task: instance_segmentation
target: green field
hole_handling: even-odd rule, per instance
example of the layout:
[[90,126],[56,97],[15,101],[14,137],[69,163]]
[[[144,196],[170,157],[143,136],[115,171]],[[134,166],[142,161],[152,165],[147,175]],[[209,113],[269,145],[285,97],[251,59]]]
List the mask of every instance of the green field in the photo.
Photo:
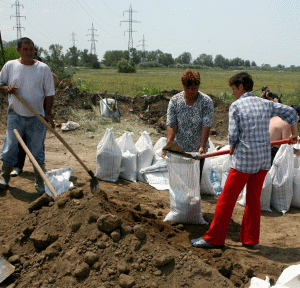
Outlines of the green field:
[[[173,89],[182,90],[181,79],[181,75],[184,70],[173,68],[158,68],[138,69],[136,73],[128,74],[118,73],[117,69],[105,68],[100,70],[84,69],[78,69],[73,77],[73,82],[82,83],[77,86],[83,90],[91,92],[103,92],[106,90],[110,93],[115,93],[117,90],[119,95],[136,95],[143,91],[147,91],[143,94],[151,95],[151,91],[164,90],[168,91]],[[248,72],[252,75],[254,82],[254,88],[253,90],[255,95],[260,95],[262,86],[267,85],[272,92],[282,95],[282,102],[289,105],[296,104],[300,104],[300,71],[270,71],[252,70]],[[228,79],[240,71],[220,70],[207,69],[199,71],[201,75],[201,81],[200,90],[208,94],[212,94],[219,97],[228,102],[232,102],[234,99],[231,95],[231,90],[228,84]]]

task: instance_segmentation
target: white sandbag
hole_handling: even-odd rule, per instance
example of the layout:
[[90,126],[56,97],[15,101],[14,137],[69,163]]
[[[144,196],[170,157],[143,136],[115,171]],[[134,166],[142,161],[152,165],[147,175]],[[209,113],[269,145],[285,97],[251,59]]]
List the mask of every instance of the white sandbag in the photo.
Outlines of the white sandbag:
[[141,169],[141,172],[144,176],[148,184],[158,190],[166,190],[170,189],[169,181],[169,177],[166,160],[165,159],[161,159],[151,166],[144,169]]
[[222,176],[221,185],[222,189],[224,189],[224,186],[226,181],[231,167],[232,161],[232,156],[228,154],[226,154],[223,160],[222,172]]
[[287,144],[283,144],[279,149],[274,159],[273,164],[270,170],[272,181],[271,206],[275,208],[279,212],[284,214],[289,210],[291,203],[293,195],[294,161],[293,163],[293,147]]
[[154,154],[152,165],[156,163],[158,161],[162,159],[161,153],[162,155],[162,150],[166,145],[167,138],[165,137],[161,137],[156,143],[153,148]]
[[266,280],[263,280],[256,277],[252,277],[250,281],[250,285],[249,288],[269,288],[271,287],[270,284],[269,278],[270,277],[266,276]]
[[300,208],[300,168],[296,168],[297,169],[294,169],[293,187],[293,195],[292,199],[291,206],[296,208]]
[[137,155],[137,177],[138,181],[146,182],[146,180],[144,176],[140,171],[144,168],[151,166],[154,155],[153,147],[151,138],[150,137],[148,132],[144,131],[136,143],[136,148],[138,152]]
[[[222,183],[222,172],[223,164],[224,160],[228,157],[228,154],[224,154],[224,155],[217,156],[209,158],[213,167],[216,169],[219,178],[221,183]],[[229,149],[229,147],[231,146],[227,145],[220,149],[221,150],[225,150]]]
[[292,265],[286,268],[281,274],[277,281],[275,286],[272,287],[277,288],[281,287],[279,286],[280,284],[281,286],[282,287],[288,287],[291,288],[300,287],[300,264],[296,265]]
[[120,177],[127,180],[134,182],[138,181],[137,180],[137,150],[134,143],[132,136],[132,133],[126,131],[122,136],[117,139],[116,140],[122,152],[121,166],[120,173]]
[[209,158],[205,159],[205,160],[202,172],[202,178],[200,184],[200,190],[202,195],[219,195],[222,190],[219,178],[215,168],[214,169]]
[[[62,193],[67,191],[73,186],[73,182],[69,181],[73,171],[71,168],[59,168],[61,169],[57,169],[45,172],[45,174],[47,177],[52,186],[58,195],[62,194]],[[49,196],[54,197],[53,196],[48,187],[44,182],[45,187],[45,191]]]
[[122,157],[122,153],[120,148],[115,139],[111,129],[107,128],[104,136],[100,142],[97,147],[97,152],[96,156],[97,164],[96,177],[97,177],[104,181],[115,182],[118,180],[120,172],[121,161]]
[[[261,201],[261,210],[264,211],[272,212],[270,205],[272,189],[272,181],[270,171],[267,172],[262,189],[260,201]],[[246,185],[242,192],[242,199],[238,201],[237,201],[241,206],[245,206],[246,204]]]
[[189,159],[168,153],[167,163],[168,165],[170,188],[170,205],[171,211],[167,215],[163,221],[173,221],[178,223],[195,224],[208,224],[203,218],[201,210],[200,183],[199,179],[200,175],[200,164],[198,160]]

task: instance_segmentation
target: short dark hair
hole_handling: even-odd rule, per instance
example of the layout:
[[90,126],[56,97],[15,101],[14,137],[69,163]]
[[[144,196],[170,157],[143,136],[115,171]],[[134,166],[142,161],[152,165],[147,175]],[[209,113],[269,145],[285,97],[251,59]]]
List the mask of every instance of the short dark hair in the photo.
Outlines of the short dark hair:
[[254,83],[252,79],[251,75],[246,72],[241,72],[233,76],[229,79],[229,86],[235,85],[237,88],[241,83],[243,86],[245,91],[247,92],[252,91]]
[[181,80],[184,87],[189,87],[193,85],[199,86],[201,81],[200,78],[200,73],[196,71],[194,71],[188,68],[188,69],[185,70],[182,75]]
[[32,44],[34,48],[34,43],[31,39],[26,37],[23,37],[21,38],[17,41],[17,48],[21,49],[19,48],[21,48],[23,43],[26,44]]

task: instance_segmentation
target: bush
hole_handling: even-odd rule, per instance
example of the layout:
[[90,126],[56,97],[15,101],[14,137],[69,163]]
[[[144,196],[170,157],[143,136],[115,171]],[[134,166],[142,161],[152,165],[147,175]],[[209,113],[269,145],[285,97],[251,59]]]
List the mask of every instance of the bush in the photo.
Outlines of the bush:
[[161,68],[165,67],[164,65],[159,63],[155,61],[149,61],[145,62],[142,62],[138,64],[138,67],[151,67],[149,68],[157,67]]
[[119,74],[120,73],[135,73],[136,71],[136,69],[133,62],[131,60],[121,59],[117,64]]
[[100,63],[98,62],[93,62],[92,67],[94,69],[100,69]]

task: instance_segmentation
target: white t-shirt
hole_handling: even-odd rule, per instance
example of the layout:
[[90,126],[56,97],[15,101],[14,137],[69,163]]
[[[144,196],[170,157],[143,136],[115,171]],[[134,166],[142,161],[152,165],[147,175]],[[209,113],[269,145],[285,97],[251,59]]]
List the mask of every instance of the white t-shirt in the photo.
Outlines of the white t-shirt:
[[[50,96],[55,96],[55,91],[54,82],[50,68],[45,63],[38,61],[32,65],[24,65],[19,62],[19,60],[11,60],[4,65],[0,73],[0,85],[13,85],[18,87],[17,92],[38,114],[45,116],[44,106],[44,98]],[[34,116],[14,95],[10,94],[8,96],[9,105],[8,109],[13,109],[18,115],[29,117]]]

